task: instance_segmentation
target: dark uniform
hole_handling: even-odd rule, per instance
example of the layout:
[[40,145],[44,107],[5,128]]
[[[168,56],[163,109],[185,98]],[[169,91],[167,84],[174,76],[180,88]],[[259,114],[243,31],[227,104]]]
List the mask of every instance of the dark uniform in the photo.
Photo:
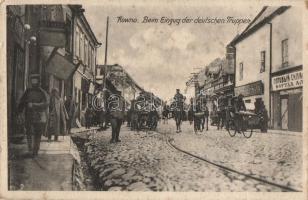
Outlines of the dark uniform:
[[181,132],[181,127],[180,127],[182,119],[183,119],[183,110],[185,97],[179,92],[179,89],[177,89],[177,92],[174,97],[175,109],[174,111],[176,124],[177,132]]
[[[49,97],[45,90],[39,87],[39,83],[35,83],[31,88],[27,89],[21,98],[18,108],[18,114],[25,110],[25,122],[27,138],[29,152],[34,156],[38,155],[39,147],[40,149],[41,135],[46,132],[46,127],[48,115]],[[39,75],[31,77],[35,79],[39,82]]]
[[112,143],[116,142],[120,142],[119,137],[120,130],[124,119],[125,103],[123,97],[122,97],[118,95],[115,96],[111,95],[108,99],[108,103],[109,117],[112,129],[112,137],[110,142]]

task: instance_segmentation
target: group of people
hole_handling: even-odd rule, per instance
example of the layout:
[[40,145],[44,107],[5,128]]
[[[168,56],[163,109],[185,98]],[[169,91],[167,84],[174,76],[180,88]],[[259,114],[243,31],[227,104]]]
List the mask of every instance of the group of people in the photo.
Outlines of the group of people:
[[[206,100],[205,95],[201,94],[196,97],[195,102],[194,99],[190,99],[189,109],[188,110],[187,119],[189,120],[190,124],[194,123],[194,128],[195,132],[199,131],[203,131],[204,129],[208,130],[208,121],[209,113],[208,109],[206,105]],[[164,108],[162,115],[163,115],[164,123],[168,123],[167,122],[170,116],[169,114],[171,113],[175,120],[176,124],[176,132],[178,133],[182,132],[181,127],[182,122],[186,117],[186,112],[184,108],[185,107],[185,103],[186,97],[182,94],[181,94],[179,89],[176,89],[176,94],[174,95],[172,104],[169,106],[165,105]]]
[[159,115],[157,109],[157,104],[153,98],[145,93],[140,91],[139,96],[137,96],[133,101],[132,99],[130,108],[127,113],[127,126],[131,126],[131,130],[135,130],[138,131],[142,129],[144,129],[155,130],[159,119]]
[[[210,114],[207,105],[207,100],[205,94],[198,94],[195,99],[191,98],[188,111],[188,119],[191,125],[193,123],[195,133],[198,131],[208,130],[208,126],[209,118],[211,119],[211,124],[216,125],[218,130],[224,128],[228,128],[228,123],[234,116],[234,121],[241,123],[241,115],[236,114],[246,110],[246,106],[242,94],[237,95],[231,99],[231,105],[229,105],[228,99],[222,97],[218,99],[217,105],[214,104]],[[176,131],[177,133],[181,132],[181,124],[184,118],[183,113],[185,97],[181,94],[179,89],[177,89],[172,103],[169,108],[166,104],[163,111],[163,118],[165,124],[169,116],[170,111],[175,119],[176,125]],[[255,103],[255,108],[253,112],[257,115],[259,120],[258,127],[254,128],[260,128],[261,132],[267,132],[268,126],[268,113],[266,109],[265,105],[262,99],[257,99]]]
[[40,74],[32,74],[30,77],[30,82],[32,87],[27,89],[22,96],[19,103],[17,110],[17,120],[21,121],[23,117],[22,116],[23,110],[25,114],[24,119],[25,124],[28,147],[29,152],[34,156],[37,156],[40,148],[41,136],[44,135],[48,137],[48,142],[50,142],[53,135],[56,142],[59,135],[65,135],[70,130],[73,116],[75,108],[70,96],[65,103],[60,96],[59,92],[57,88],[52,89],[50,95],[46,91],[40,87]]

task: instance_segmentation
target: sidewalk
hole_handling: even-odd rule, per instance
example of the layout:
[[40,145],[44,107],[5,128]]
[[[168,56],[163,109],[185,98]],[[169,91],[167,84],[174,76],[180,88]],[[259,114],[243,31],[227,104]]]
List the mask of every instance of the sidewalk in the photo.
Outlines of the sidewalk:
[[58,142],[54,142],[48,143],[46,137],[42,137],[41,145],[38,157],[32,159],[27,153],[27,143],[25,142],[22,144],[9,144],[9,150],[11,155],[8,162],[9,164],[9,190],[30,190],[34,191],[41,190],[67,191],[72,190],[72,168],[73,158],[70,153],[70,147],[71,143],[70,136],[60,136]]
[[83,127],[79,128],[73,128],[71,131],[72,135],[66,136],[59,136],[59,142],[52,141],[51,143],[47,143],[47,138],[42,136],[41,146],[38,157],[32,159],[28,154],[26,138],[22,144],[9,144],[9,156],[8,164],[9,170],[9,189],[12,190],[51,191],[68,191],[72,190],[72,175],[74,156],[73,143],[70,137],[75,134],[84,134],[88,136],[98,128],[86,129]]

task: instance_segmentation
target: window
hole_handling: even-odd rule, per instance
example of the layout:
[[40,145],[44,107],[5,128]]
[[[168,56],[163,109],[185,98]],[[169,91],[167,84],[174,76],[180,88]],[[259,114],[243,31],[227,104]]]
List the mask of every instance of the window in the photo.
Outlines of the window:
[[260,73],[265,72],[265,51],[261,51],[261,64]]
[[84,46],[85,44],[84,49],[84,61],[85,65],[86,65],[90,64],[88,62],[88,51],[89,53],[88,48],[88,41],[85,37],[85,42]]
[[239,80],[243,80],[243,63],[242,61],[239,65]]
[[80,50],[80,45],[79,47],[80,41],[80,33],[78,27],[76,29],[75,44],[75,54],[77,57],[81,57],[79,56],[80,54],[79,55]]
[[93,71],[96,67],[95,64],[96,66],[95,60],[95,56],[96,58],[95,52],[93,48],[91,48],[91,50],[92,58],[91,56],[92,61],[92,65]]
[[287,67],[288,65],[288,39],[286,39],[282,41],[282,67]]
[[66,16],[66,43],[65,48],[66,52],[71,52],[71,20],[69,16],[67,14]]
[[79,56],[82,61],[84,61],[84,38],[82,37],[84,37],[82,33],[80,33],[80,38],[79,43],[80,49],[79,47],[80,52],[79,50]]
[[88,55],[88,62],[89,68],[93,69],[92,68],[92,61],[91,63],[92,59],[92,57],[91,50],[92,48],[89,42]]

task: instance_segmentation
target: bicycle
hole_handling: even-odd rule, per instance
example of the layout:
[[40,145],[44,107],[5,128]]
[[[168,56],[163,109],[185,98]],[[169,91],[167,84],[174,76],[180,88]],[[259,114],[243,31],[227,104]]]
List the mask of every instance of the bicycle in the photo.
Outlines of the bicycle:
[[249,138],[251,137],[255,126],[255,124],[259,124],[259,120],[260,120],[256,114],[251,112],[245,111],[239,111],[241,112],[233,113],[235,112],[230,112],[230,116],[228,122],[227,120],[226,128],[230,136],[233,137],[237,134],[235,133],[239,133],[244,135],[244,137]]

